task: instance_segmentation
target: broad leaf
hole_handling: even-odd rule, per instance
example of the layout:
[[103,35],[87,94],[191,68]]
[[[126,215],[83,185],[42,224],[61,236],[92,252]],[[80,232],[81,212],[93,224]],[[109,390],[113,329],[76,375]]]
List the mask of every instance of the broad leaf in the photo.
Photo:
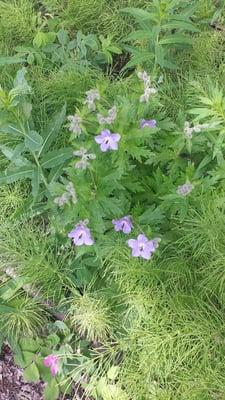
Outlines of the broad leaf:
[[57,137],[58,134],[65,119],[66,115],[66,103],[62,108],[60,112],[56,114],[50,122],[45,131],[44,131],[42,135],[44,139],[42,146],[39,153],[39,156],[45,152],[49,149],[52,143]]
[[26,133],[25,140],[25,146],[30,150],[35,152],[40,150],[43,142],[43,139],[36,131],[32,130],[27,134]]
[[149,39],[154,37],[154,33],[152,31],[148,30],[139,30],[132,32],[123,40],[125,41],[142,40]]
[[159,41],[160,46],[161,45],[176,44],[187,44],[191,45],[192,43],[192,38],[185,35],[179,34],[172,34],[174,35],[167,36]]
[[178,20],[174,20],[171,22],[169,22],[162,25],[162,30],[166,30],[180,29],[192,32],[199,32],[199,29],[195,27],[195,25],[190,22]]
[[24,373],[24,377],[25,381],[30,382],[38,382],[40,379],[39,371],[35,363],[33,363],[28,366],[28,367],[25,368]]
[[20,145],[16,146],[16,148],[14,149],[12,149],[4,145],[2,145],[1,144],[0,149],[7,159],[11,161],[15,166],[20,167],[27,165],[31,164],[30,163],[25,157],[21,156],[21,152]]
[[59,389],[57,383],[55,379],[52,379],[47,385],[44,390],[44,399],[47,400],[57,400],[59,395]]
[[27,60],[26,59],[18,56],[0,56],[0,66],[3,66],[13,64],[23,63]]
[[49,152],[43,156],[40,163],[41,163],[42,168],[52,168],[62,164],[73,156],[73,152],[71,148],[61,148],[63,149],[56,150]]
[[30,178],[32,175],[34,171],[34,167],[32,165],[30,166],[26,166],[19,168],[11,170],[7,170],[2,174],[0,174],[0,185],[5,184],[9,184],[21,179],[26,178]]
[[141,21],[145,20],[149,20],[157,22],[156,20],[156,16],[154,14],[150,13],[149,12],[142,9],[136,8],[125,8],[120,10],[121,13],[125,13],[134,17],[138,22]]

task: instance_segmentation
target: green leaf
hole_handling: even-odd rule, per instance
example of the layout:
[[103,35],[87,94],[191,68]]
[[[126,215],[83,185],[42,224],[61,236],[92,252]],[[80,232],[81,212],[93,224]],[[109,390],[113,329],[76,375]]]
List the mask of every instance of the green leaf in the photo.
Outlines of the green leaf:
[[34,170],[31,181],[32,189],[32,194],[34,201],[37,198],[39,190],[41,179],[41,169],[39,166]]
[[57,32],[57,36],[60,44],[64,46],[69,42],[69,36],[67,31],[63,29],[61,29]]
[[63,148],[61,149],[52,151],[45,154],[41,160],[41,166],[44,168],[52,168],[64,163],[66,161],[72,157],[73,153],[72,149],[70,148]]
[[45,131],[44,131],[42,135],[44,139],[41,149],[39,153],[39,157],[43,152],[46,152],[50,147],[52,143],[57,137],[58,134],[65,119],[66,115],[66,105],[65,103],[60,112],[55,115],[50,122]]
[[15,308],[10,306],[8,306],[4,304],[0,304],[0,313],[2,313],[6,314],[11,313],[16,314],[20,312]]
[[199,30],[195,25],[190,22],[178,20],[174,20],[171,22],[169,22],[162,25],[162,30],[173,29],[181,29],[192,32],[199,32]]
[[179,34],[172,34],[174,35],[167,36],[160,40],[159,43],[160,45],[177,44],[187,44],[191,45],[192,43],[192,38],[185,35]]
[[30,163],[28,160],[20,155],[20,151],[17,151],[17,147],[14,149],[12,149],[6,146],[2,145],[1,144],[0,149],[7,159],[11,161],[15,166],[20,167],[27,165],[31,164]]
[[0,56],[0,66],[3,66],[13,64],[23,63],[27,60],[26,59],[18,56]]
[[128,14],[132,16],[139,22],[140,20],[143,21],[143,20],[156,21],[156,18],[154,14],[150,13],[149,12],[142,9],[136,8],[125,8],[120,10],[121,14],[122,13]]
[[144,52],[144,50],[141,54],[141,52],[138,54],[134,55],[130,61],[122,68],[122,71],[128,68],[130,68],[137,65],[138,64],[140,64],[145,61],[150,61],[152,58],[152,54],[149,52]]
[[31,178],[32,175],[34,171],[34,167],[32,166],[26,166],[12,170],[7,170],[2,174],[0,174],[0,185],[3,184],[9,184],[21,179],[26,178]]
[[33,42],[34,46],[36,46],[40,48],[45,46],[54,42],[56,37],[56,33],[54,32],[43,32],[39,31],[34,38]]
[[24,367],[27,367],[28,366],[34,361],[35,355],[33,352],[27,351],[23,351],[24,365]]
[[24,369],[24,377],[25,381],[30,382],[38,382],[40,379],[39,371],[35,363],[33,363]]
[[107,372],[107,378],[111,380],[115,380],[117,378],[119,371],[119,366],[112,366]]
[[21,338],[19,342],[20,345],[23,351],[34,352],[38,351],[38,350],[40,347],[40,340],[36,340],[32,338],[26,337],[28,338]]
[[47,385],[44,390],[44,399],[47,400],[57,400],[59,395],[59,389],[57,383],[55,379],[52,379]]
[[25,145],[29,150],[34,151],[39,151],[41,147],[43,142],[43,138],[35,131],[31,130],[27,135],[26,133],[25,140]]
[[150,39],[154,37],[154,33],[152,31],[148,30],[139,30],[132,32],[122,41],[131,41],[135,40],[142,41],[140,40]]

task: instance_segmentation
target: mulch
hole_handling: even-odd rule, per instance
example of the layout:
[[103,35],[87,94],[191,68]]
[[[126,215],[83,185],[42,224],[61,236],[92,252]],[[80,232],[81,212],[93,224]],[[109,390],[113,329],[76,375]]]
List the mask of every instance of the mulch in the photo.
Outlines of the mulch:
[[12,352],[8,345],[4,345],[2,349],[1,357],[0,362],[0,400],[44,400],[43,394],[44,386],[44,382],[34,383],[27,383],[23,378],[23,370],[15,365]]
[[[24,380],[23,375],[23,369],[15,365],[14,360],[13,354],[9,346],[5,344],[2,349],[0,357],[0,400],[44,400],[43,393],[45,384],[41,381],[37,383],[29,383]],[[85,400],[83,389],[74,385],[74,390],[75,394],[71,397],[64,397],[60,396],[58,400]],[[89,397],[85,399],[87,400],[91,400]]]

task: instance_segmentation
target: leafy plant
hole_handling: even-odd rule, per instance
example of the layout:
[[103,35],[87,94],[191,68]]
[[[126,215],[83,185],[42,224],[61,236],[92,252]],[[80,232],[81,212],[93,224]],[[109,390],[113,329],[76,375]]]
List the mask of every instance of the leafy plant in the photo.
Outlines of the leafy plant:
[[30,121],[31,105],[24,97],[31,92],[25,78],[26,69],[18,71],[17,76],[14,82],[14,88],[8,93],[1,89],[1,106],[3,114],[5,118],[4,123],[1,128],[1,130],[16,137],[20,143],[14,148],[10,148],[6,146],[1,146],[1,150],[10,162],[8,167],[4,174],[2,174],[0,180],[1,184],[15,182],[21,179],[27,178],[31,180],[33,199],[40,201],[49,193],[49,184],[58,178],[59,171],[58,166],[62,166],[72,155],[72,150],[68,147],[49,151],[59,132],[64,121],[66,112],[65,105],[60,112],[51,120],[49,124],[41,134],[35,131]]
[[190,33],[198,32],[198,28],[193,23],[190,18],[194,10],[193,5],[187,6],[187,4],[179,0],[175,1],[154,0],[149,10],[145,10],[136,8],[129,8],[123,9],[120,11],[134,17],[139,29],[131,33],[125,38],[125,42],[136,42],[139,46],[129,46],[125,45],[125,49],[132,54],[131,60],[126,64],[125,68],[130,68],[139,64],[146,64],[156,68],[158,65],[162,68],[177,68],[176,64],[173,62],[175,53],[179,49],[183,50],[187,46],[192,45],[192,40]]

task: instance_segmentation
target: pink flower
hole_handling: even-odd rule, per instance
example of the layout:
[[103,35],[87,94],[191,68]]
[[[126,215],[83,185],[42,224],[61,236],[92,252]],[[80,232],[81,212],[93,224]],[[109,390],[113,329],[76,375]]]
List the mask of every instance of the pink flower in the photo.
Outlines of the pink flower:
[[55,355],[51,354],[44,358],[43,364],[47,367],[50,368],[51,374],[54,376],[56,376],[58,372],[58,357]]

